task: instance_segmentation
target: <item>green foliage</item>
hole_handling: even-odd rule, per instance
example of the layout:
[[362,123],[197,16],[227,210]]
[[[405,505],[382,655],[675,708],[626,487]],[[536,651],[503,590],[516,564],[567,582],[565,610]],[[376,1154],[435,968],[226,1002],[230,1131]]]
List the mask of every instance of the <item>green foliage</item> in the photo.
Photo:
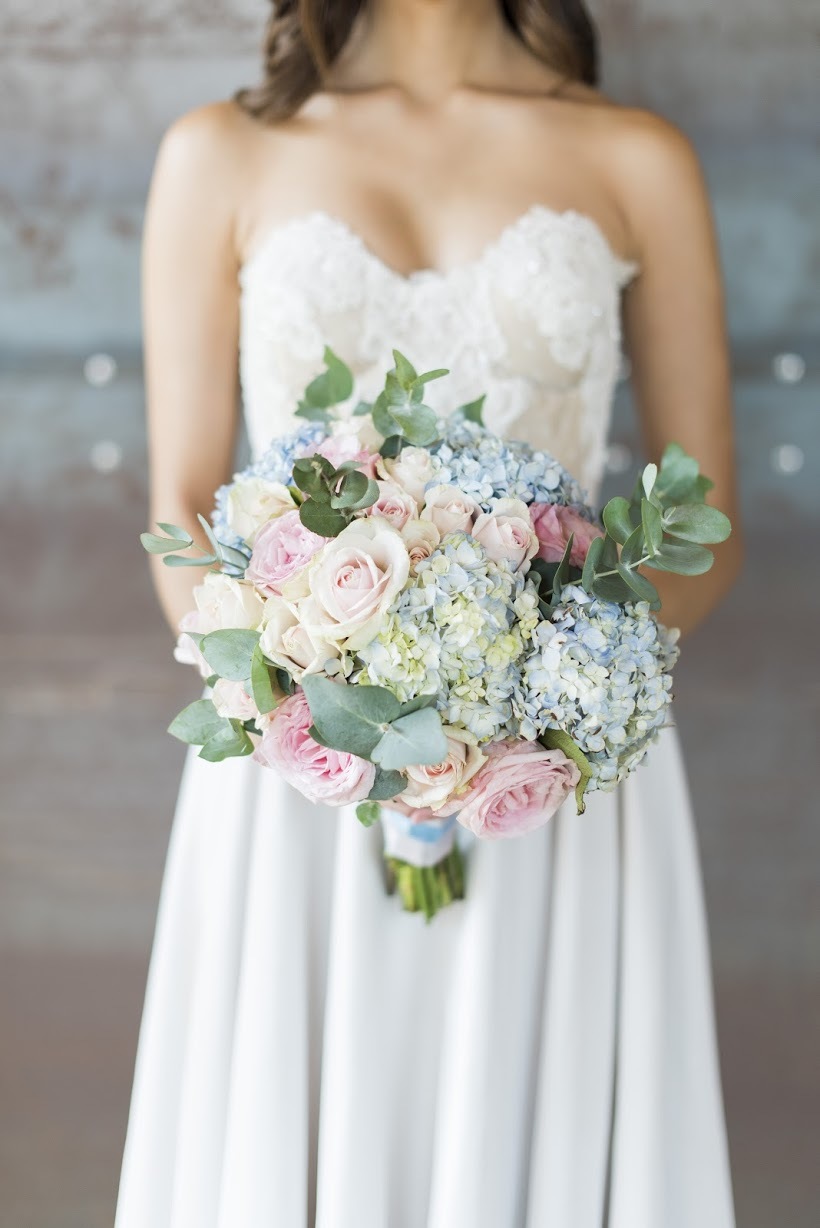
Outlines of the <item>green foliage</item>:
[[252,740],[240,721],[234,719],[226,720],[226,726],[213,734],[203,746],[198,756],[210,762],[219,762],[232,757],[241,757],[251,754],[253,750]]
[[351,522],[356,512],[372,505],[379,496],[379,485],[360,471],[356,461],[346,461],[337,469],[324,457],[317,453],[308,458],[303,458],[295,462],[293,474],[295,484],[305,497],[299,508],[300,519],[306,527],[323,537],[335,537]]
[[380,819],[381,808],[377,800],[367,800],[358,804],[356,811],[357,818],[364,827],[368,828],[374,825]]
[[200,699],[190,704],[176,716],[169,727],[168,732],[186,744],[201,746],[227,724],[226,720],[217,713],[213,702],[209,699]]
[[212,632],[204,636],[199,643],[199,648],[209,665],[219,677],[227,680],[243,682],[250,680],[252,675],[252,662],[260,637],[260,632],[242,629],[226,629]]
[[391,876],[392,890],[397,890],[404,909],[411,912],[422,912],[428,923],[438,911],[464,896],[465,877],[463,859],[457,841],[451,850],[441,861],[430,867],[418,867],[398,858],[387,858],[387,866]]
[[407,783],[406,779],[401,772],[394,770],[386,770],[377,766],[374,784],[368,796],[369,800],[379,801],[392,799],[404,789]]
[[349,368],[333,351],[329,346],[325,346],[323,357],[326,369],[308,385],[296,411],[296,416],[312,421],[328,423],[331,416],[328,410],[351,397],[353,389],[353,376]]
[[277,705],[277,701],[273,686],[273,670],[266,660],[258,641],[254,648],[251,660],[250,682],[254,701],[260,713],[264,715],[274,710]]
[[579,768],[580,778],[575,790],[577,813],[582,814],[586,809],[584,797],[589,781],[593,773],[592,765],[571,737],[565,732],[559,729],[550,728],[545,731],[539,740],[547,749],[559,749]]
[[457,409],[454,413],[469,421],[484,427],[483,414],[483,409],[486,398],[486,394],[482,394],[479,398],[471,402],[464,404]]
[[704,497],[713,484],[699,472],[698,462],[673,442],[664,451],[660,466],[647,465],[637,481],[630,501],[621,497],[611,499],[602,512],[606,536],[591,543],[581,580],[584,589],[602,599],[619,603],[638,600],[647,601],[654,610],[661,607],[656,587],[638,570],[642,567],[684,575],[701,575],[713,565],[714,554],[704,546],[726,540],[732,531],[730,521],[722,512],[705,504]]
[[[163,562],[171,568],[221,565],[227,574],[244,575],[249,557],[240,551],[218,541],[210,524],[203,516],[199,515],[198,519],[204,530],[212,548],[210,552],[204,551],[194,542],[190,534],[181,526],[159,521],[158,526],[167,536],[150,533],[140,534],[141,543],[148,553],[164,556]],[[199,552],[197,556],[183,555],[179,552],[193,549]]]
[[419,375],[406,357],[394,348],[394,367],[387,373],[384,387],[373,404],[372,415],[375,428],[389,444],[389,452],[382,451],[383,455],[397,455],[398,449],[393,439],[398,436],[405,444],[426,447],[434,443],[438,437],[436,413],[423,402],[423,392],[425,384],[446,374],[446,369],[435,369]]
[[386,770],[397,770],[414,764],[438,764],[445,758],[447,753],[447,743],[439,714],[434,708],[426,707],[411,712],[392,721],[371,753],[371,759]]

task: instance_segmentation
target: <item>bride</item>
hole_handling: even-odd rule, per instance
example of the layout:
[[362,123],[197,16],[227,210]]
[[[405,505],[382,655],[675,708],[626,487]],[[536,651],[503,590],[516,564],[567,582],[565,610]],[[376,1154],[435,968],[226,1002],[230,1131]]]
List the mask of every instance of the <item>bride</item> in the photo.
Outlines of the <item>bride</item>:
[[[733,1217],[701,890],[687,789],[674,730],[666,730],[640,770],[614,794],[594,793],[582,818],[566,810],[530,837],[467,848],[468,896],[428,925],[384,895],[379,830],[313,806],[249,758],[210,765],[189,752],[173,827],[143,1017],[116,1222],[119,1228],[731,1228]],[[144,241],[144,321],[154,515],[191,529],[231,473],[239,370],[244,413],[253,450],[290,428],[299,393],[320,368],[326,342],[352,367],[364,396],[389,366],[395,345],[421,370],[445,365],[454,373],[428,390],[440,410],[485,393],[488,427],[550,449],[596,493],[602,475],[610,403],[621,354],[621,305],[646,449],[653,458],[674,438],[716,479],[712,500],[737,521],[727,354],[715,238],[699,165],[685,136],[655,115],[615,105],[598,92],[595,29],[579,0],[281,0],[269,22],[264,84],[182,117],[163,138],[151,189]],[[740,566],[737,532],[702,578],[661,577],[664,621],[690,632],[724,596]],[[191,606],[195,572],[155,568],[157,591],[172,629]]]

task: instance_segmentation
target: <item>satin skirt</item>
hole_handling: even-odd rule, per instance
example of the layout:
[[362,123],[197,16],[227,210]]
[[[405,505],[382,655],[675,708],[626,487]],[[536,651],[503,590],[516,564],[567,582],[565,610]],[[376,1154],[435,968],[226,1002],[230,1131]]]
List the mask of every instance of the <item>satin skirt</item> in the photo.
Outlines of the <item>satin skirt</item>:
[[468,896],[427,924],[384,893],[380,828],[363,829],[351,809],[334,812],[314,806],[248,758],[214,766],[188,754],[169,847],[141,1029],[115,1228],[733,1228],[734,1218],[715,1036],[707,936],[691,810],[676,735],[669,728],[636,774],[614,794],[592,794],[583,817],[569,804],[545,827],[524,838],[481,843],[461,828]]

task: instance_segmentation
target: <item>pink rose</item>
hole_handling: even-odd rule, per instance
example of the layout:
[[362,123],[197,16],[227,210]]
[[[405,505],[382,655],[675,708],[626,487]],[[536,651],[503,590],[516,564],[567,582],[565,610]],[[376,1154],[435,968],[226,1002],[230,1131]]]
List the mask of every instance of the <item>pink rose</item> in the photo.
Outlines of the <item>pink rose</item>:
[[453,486],[437,485],[426,491],[421,520],[430,520],[442,535],[456,531],[471,532],[475,519],[481,512],[479,504],[470,496]]
[[311,531],[302,524],[298,510],[293,510],[271,521],[262,527],[256,538],[246,576],[265,595],[281,595],[283,587],[288,580],[304,570],[315,554],[327,543],[326,539]]
[[376,502],[367,509],[367,514],[380,516],[384,518],[398,530],[402,530],[409,520],[414,519],[418,516],[418,505],[415,499],[392,482],[384,481],[378,481],[380,493]]
[[591,543],[596,537],[603,536],[603,530],[583,517],[573,509],[565,506],[535,503],[529,507],[532,524],[539,541],[538,557],[548,562],[561,562],[570,534],[574,534],[570,562],[575,566],[582,568]]
[[489,558],[497,562],[503,559],[508,560],[513,570],[518,571],[537,553],[539,543],[530,519],[529,508],[521,500],[506,498],[498,500],[491,511],[478,516],[472,529],[472,535],[483,547]]
[[[447,755],[440,763],[431,765],[410,765],[405,770],[407,786],[398,797],[410,811],[437,812],[431,817],[444,817],[457,812],[461,799],[453,796],[464,790],[470,780],[479,770],[486,758],[469,732],[444,725],[443,730],[447,740]],[[395,800],[389,804],[395,806]]]
[[313,448],[306,454],[311,456],[317,454],[323,456],[336,468],[347,460],[354,460],[358,462],[358,470],[370,477],[375,477],[376,463],[381,459],[378,453],[371,454],[367,449],[362,447],[361,441],[356,434],[351,432],[330,436],[321,443]]
[[471,780],[457,816],[459,822],[477,836],[485,838],[501,838],[522,835],[545,824],[574,789],[581,776],[576,765],[557,749],[547,749],[536,743],[524,742],[498,742],[487,747],[488,760]]
[[375,768],[373,764],[352,754],[328,749],[314,740],[308,731],[313,722],[304,692],[298,691],[279,704],[252,757],[262,765],[276,769],[283,778],[311,802],[339,806],[363,801],[371,791],[375,778]]

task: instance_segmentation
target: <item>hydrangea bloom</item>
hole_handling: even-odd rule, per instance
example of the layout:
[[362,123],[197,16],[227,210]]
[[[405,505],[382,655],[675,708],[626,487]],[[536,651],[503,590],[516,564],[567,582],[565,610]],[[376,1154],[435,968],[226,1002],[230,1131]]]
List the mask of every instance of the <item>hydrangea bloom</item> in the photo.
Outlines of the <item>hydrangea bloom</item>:
[[403,702],[423,693],[439,693],[439,709],[448,725],[462,725],[481,742],[504,736],[512,730],[512,696],[521,679],[520,666],[538,620],[537,595],[533,584],[511,570],[506,561],[497,563],[489,559],[480,544],[464,532],[447,534],[428,559],[419,562],[415,578],[393,605],[379,635],[358,654],[363,666],[355,681],[388,687]]
[[488,511],[494,498],[516,498],[528,503],[558,503],[575,506],[590,513],[585,504],[585,492],[568,471],[549,453],[533,449],[525,443],[505,440],[457,414],[440,422],[442,441],[433,454],[434,478],[428,485],[446,484],[456,486],[465,493],[471,495]]
[[576,584],[565,587],[552,621],[539,623],[532,638],[532,648],[523,666],[521,685],[514,701],[521,736],[534,740],[550,727],[559,727],[572,737],[593,765],[594,773],[588,788],[611,789],[635,767],[664,724],[671,699],[671,669],[677,659],[676,632],[669,632],[652,617],[647,602],[622,606],[591,597]]

